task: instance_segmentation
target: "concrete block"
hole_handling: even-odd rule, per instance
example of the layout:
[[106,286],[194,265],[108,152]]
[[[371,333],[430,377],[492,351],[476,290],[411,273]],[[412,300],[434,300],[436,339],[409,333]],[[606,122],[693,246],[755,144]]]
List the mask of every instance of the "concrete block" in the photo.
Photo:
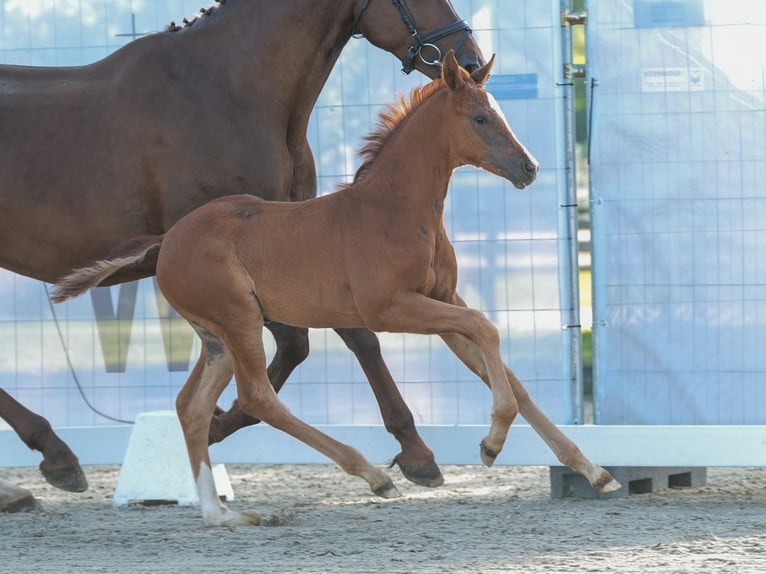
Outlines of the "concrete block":
[[0,478],[0,512],[6,512],[11,513],[32,510],[38,507],[38,502],[28,490],[17,486]]
[[622,484],[622,489],[609,493],[602,493],[594,489],[583,476],[576,473],[567,467],[550,467],[551,497],[556,498],[606,499],[625,497],[634,494],[648,493],[667,488],[690,487],[704,486],[706,482],[706,467],[605,467],[610,474]]
[[[113,506],[118,507],[130,504],[176,504],[180,506],[199,505],[199,500],[191,469],[181,426],[175,411],[152,411],[139,414],[133,427],[113,498]],[[218,494],[223,500],[233,500],[233,493],[226,469],[222,464],[214,465],[212,470]]]

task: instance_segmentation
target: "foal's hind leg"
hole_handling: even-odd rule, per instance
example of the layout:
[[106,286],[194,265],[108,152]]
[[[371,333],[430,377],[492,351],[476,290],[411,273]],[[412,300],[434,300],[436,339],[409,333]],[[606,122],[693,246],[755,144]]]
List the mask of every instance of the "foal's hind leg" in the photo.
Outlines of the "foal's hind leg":
[[382,357],[378,337],[368,329],[346,328],[335,330],[358,359],[378,402],[385,427],[396,439],[402,447],[402,452],[395,457],[392,465],[397,464],[405,478],[421,486],[434,487],[441,486],[445,480],[436,464],[433,453],[426,445],[419,435],[415,426],[413,415],[404,401]]
[[[587,459],[574,442],[564,435],[560,430],[536,405],[521,382],[507,366],[505,368],[507,377],[519,406],[519,412],[550,447],[560,461],[588,479],[593,487],[603,492],[609,492],[620,488],[620,484],[603,468]],[[442,338],[467,367],[488,384],[486,372],[479,350],[472,341],[458,334],[442,334]]]
[[176,406],[186,443],[192,470],[199,498],[203,521],[210,526],[233,526],[260,523],[260,517],[255,513],[241,513],[230,510],[219,500],[214,483],[207,442],[209,423],[217,399],[230,380],[233,373],[230,354],[221,341],[210,332],[194,324],[194,326],[202,340],[202,353],[187,381],[176,399]]
[[[382,358],[377,336],[369,330],[348,328],[335,330],[357,358],[376,397],[386,429],[401,443],[402,452],[393,459],[408,480],[423,486],[434,487],[442,485],[444,480],[431,451],[418,434],[413,417]],[[267,370],[270,382],[276,391],[280,390],[292,372],[308,355],[308,330],[270,321],[266,326],[276,338],[276,353]],[[217,408],[211,421],[209,437],[209,444],[218,443],[238,429],[261,422],[243,411],[237,398],[227,412]]]
[[40,451],[43,455],[43,460],[39,467],[42,474],[51,485],[62,490],[73,492],[82,492],[88,489],[88,482],[76,456],[71,450],[55,433],[47,420],[27,409],[2,389],[0,389],[0,417],[7,421],[21,439],[30,449]]
[[257,301],[253,300],[245,304],[237,304],[241,317],[238,321],[232,321],[220,328],[221,337],[231,351],[240,406],[247,413],[287,433],[319,451],[334,461],[349,474],[361,477],[367,482],[374,493],[385,498],[401,496],[388,475],[368,462],[357,450],[334,439],[305,423],[291,413],[279,399],[266,374],[266,359],[260,335],[264,323]]
[[[289,376],[297,366],[305,360],[309,353],[308,329],[281,324],[271,321],[266,326],[274,337],[276,345],[276,351],[267,371],[269,379],[276,392],[279,392]],[[227,412],[217,407],[211,422],[209,437],[209,444],[213,444],[221,441],[241,428],[259,423],[260,420],[250,416],[241,409],[238,399],[235,399]]]

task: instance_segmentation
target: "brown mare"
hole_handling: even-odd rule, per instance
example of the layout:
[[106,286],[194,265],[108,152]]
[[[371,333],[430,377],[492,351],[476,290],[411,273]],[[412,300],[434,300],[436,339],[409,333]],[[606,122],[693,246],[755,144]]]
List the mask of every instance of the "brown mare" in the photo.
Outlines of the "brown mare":
[[493,399],[490,431],[480,444],[480,459],[489,467],[500,453],[515,415],[520,411],[563,461],[604,492],[620,486],[603,468],[590,462],[533,403],[523,386],[501,359],[498,330],[481,312],[467,308],[456,291],[457,269],[455,254],[446,234],[443,219],[444,202],[452,171],[468,163],[510,180],[519,190],[532,183],[539,165],[514,136],[491,95],[483,87],[493,61],[471,73],[460,68],[451,50],[443,62],[443,77],[413,92],[412,100],[381,114],[381,130],[368,137],[364,160],[353,183],[330,195],[298,203],[273,203],[245,194],[218,199],[186,215],[164,235],[139,237],[116,248],[114,257],[77,271],[59,281],[52,296],[57,303],[108,280],[111,275],[156,259],[157,281],[168,302],[194,327],[202,342],[202,354],[176,401],[206,525],[232,525],[258,523],[258,514],[232,512],[219,502],[213,483],[208,450],[208,425],[219,396],[234,374],[241,409],[321,451],[350,474],[362,477],[376,494],[385,497],[400,496],[390,478],[351,447],[338,442],[290,414],[269,383],[261,335],[265,324],[272,320],[308,327],[349,327],[383,331],[440,335],[457,356],[490,387]]
[[[359,34],[402,60],[405,71],[415,68],[432,78],[439,77],[439,56],[455,45],[461,65],[473,70],[485,62],[466,25],[456,14],[447,0],[228,0],[209,10],[188,26],[140,38],[99,61],[80,67],[54,68],[0,66],[0,267],[48,282],[94,260],[108,256],[114,246],[136,235],[163,233],[189,211],[216,197],[244,192],[273,200],[301,200],[316,196],[315,166],[306,135],[310,114],[329,73],[352,34]],[[407,477],[421,484],[438,485],[443,481],[432,453],[417,434],[413,419],[381,357],[377,337],[365,329],[336,329],[357,357],[374,390],[386,427],[403,446],[396,459]],[[48,423],[0,389],[0,414],[30,448],[42,452],[41,471],[51,484],[72,491],[83,491],[88,485],[75,455],[55,434]],[[307,330],[270,322],[268,328],[275,336],[277,349],[268,373],[277,390],[308,353]],[[209,430],[211,443],[256,420],[244,414],[235,402],[228,414],[218,410]],[[112,284],[154,275],[154,265],[147,263],[110,278]]]

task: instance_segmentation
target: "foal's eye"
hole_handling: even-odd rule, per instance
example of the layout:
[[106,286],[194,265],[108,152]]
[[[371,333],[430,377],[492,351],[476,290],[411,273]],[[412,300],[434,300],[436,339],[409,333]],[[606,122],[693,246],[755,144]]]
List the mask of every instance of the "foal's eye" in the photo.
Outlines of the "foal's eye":
[[473,119],[476,124],[481,125],[485,124],[487,121],[486,117],[482,115],[475,115]]

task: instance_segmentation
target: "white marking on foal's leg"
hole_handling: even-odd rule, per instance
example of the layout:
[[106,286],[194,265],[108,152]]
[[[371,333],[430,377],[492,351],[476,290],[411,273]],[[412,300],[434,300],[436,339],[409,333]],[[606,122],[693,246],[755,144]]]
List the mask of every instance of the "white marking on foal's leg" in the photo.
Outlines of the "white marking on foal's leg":
[[224,506],[218,498],[213,475],[211,470],[205,463],[201,463],[196,483],[203,518],[207,521],[223,513]]
[[209,466],[203,462],[200,467],[196,483],[203,520],[207,526],[227,526],[254,525],[260,524],[260,516],[253,512],[234,512],[220,502],[216,489],[213,474]]

